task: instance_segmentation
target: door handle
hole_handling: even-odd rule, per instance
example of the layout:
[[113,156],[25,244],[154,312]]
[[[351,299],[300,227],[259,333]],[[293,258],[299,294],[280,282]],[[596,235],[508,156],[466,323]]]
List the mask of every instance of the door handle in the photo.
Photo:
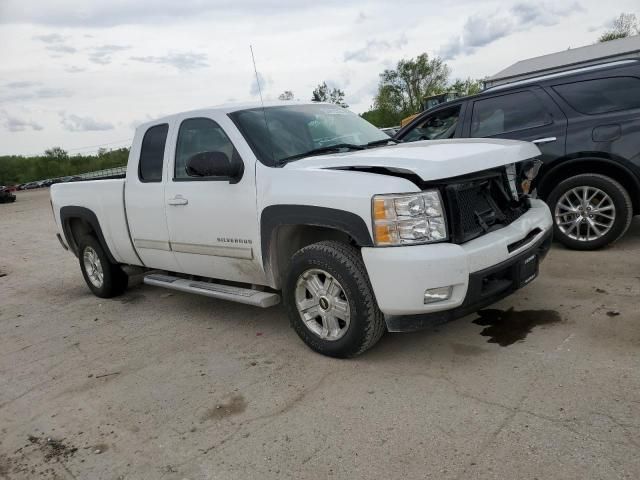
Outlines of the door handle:
[[555,137],[547,137],[538,139],[532,141],[532,143],[537,144],[542,144],[551,143],[557,141],[557,138]]
[[168,200],[168,204],[174,206],[188,205],[188,200],[180,195],[176,195],[175,197]]

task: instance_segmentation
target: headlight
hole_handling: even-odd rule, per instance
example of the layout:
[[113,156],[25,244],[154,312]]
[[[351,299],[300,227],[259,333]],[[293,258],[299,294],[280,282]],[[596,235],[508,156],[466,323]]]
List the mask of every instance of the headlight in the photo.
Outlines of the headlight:
[[374,238],[376,246],[390,246],[420,244],[447,240],[447,232],[444,211],[439,191],[432,190],[419,193],[403,195],[377,195],[373,197],[372,210]]

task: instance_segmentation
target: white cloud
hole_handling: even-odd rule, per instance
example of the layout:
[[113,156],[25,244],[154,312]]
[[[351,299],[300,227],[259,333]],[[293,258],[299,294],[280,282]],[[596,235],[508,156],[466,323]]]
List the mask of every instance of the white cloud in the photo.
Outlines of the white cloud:
[[112,57],[115,53],[130,49],[130,47],[125,45],[114,45],[108,44],[90,48],[89,61],[102,65],[106,65],[112,62]]
[[68,45],[60,44],[54,44],[56,45],[51,45],[46,47],[47,50],[57,53],[62,53],[69,54],[77,52],[76,48],[72,47]]
[[114,125],[108,122],[97,120],[87,116],[83,117],[73,114],[67,114],[64,112],[60,112],[60,122],[65,130],[73,132],[100,131],[110,130],[114,129]]
[[453,36],[442,45],[438,53],[444,60],[450,60],[460,55],[474,53],[478,48],[486,46],[499,39],[517,32],[525,31],[537,26],[550,26],[558,24],[563,18],[585,10],[577,1],[570,4],[561,5],[544,3],[516,3],[505,12],[497,10],[489,14],[486,12],[474,14],[468,17],[463,27],[461,34]]
[[408,44],[408,40],[406,34],[402,33],[397,39],[391,41],[383,40],[369,40],[364,47],[356,50],[346,51],[344,54],[344,61],[369,62],[377,60],[384,53],[392,49],[398,49]]
[[42,35],[37,35],[33,37],[34,40],[38,40],[47,43],[59,43],[65,41],[68,37],[55,33],[50,34]]
[[14,115],[2,110],[0,112],[0,116],[4,117],[3,124],[6,130],[10,132],[22,132],[28,130],[40,131],[43,130],[43,126],[31,119],[24,118]]
[[264,98],[265,92],[267,87],[269,83],[267,79],[259,72],[257,72],[257,79],[255,75],[251,81],[251,85],[249,90],[250,96],[258,96],[261,92]]
[[207,60],[208,58],[206,54],[202,53],[185,52],[183,53],[172,53],[160,56],[133,56],[129,59],[140,62],[164,65],[169,65],[181,71],[187,71],[195,69],[204,68],[209,66]]

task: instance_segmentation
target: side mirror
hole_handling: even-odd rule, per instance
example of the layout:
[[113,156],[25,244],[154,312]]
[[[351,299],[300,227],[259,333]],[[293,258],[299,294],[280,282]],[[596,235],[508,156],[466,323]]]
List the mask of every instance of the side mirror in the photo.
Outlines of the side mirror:
[[224,152],[216,151],[210,151],[196,154],[187,159],[186,170],[187,175],[194,177],[227,177],[233,180],[242,174],[242,164],[239,162],[232,162]]

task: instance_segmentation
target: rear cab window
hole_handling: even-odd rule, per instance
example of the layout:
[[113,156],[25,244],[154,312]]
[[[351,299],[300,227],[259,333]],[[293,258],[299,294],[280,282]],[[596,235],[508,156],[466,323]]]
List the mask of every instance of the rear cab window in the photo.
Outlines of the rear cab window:
[[530,91],[522,91],[478,100],[473,103],[470,137],[487,137],[539,127],[553,123],[553,117],[536,95]]
[[169,127],[167,123],[150,127],[146,132],[142,141],[141,150],[138,168],[138,175],[141,182],[161,182],[163,168],[166,140]]
[[614,77],[595,79],[556,85],[551,88],[571,107],[578,112],[589,115],[593,115],[617,111],[640,108],[640,77]]

